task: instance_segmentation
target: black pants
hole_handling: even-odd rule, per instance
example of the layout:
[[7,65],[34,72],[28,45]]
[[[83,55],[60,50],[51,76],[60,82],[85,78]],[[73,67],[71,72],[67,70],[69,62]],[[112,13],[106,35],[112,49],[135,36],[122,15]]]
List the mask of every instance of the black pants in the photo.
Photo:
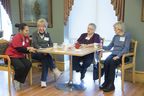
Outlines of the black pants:
[[[92,53],[81,57],[79,56],[73,56],[72,58],[73,70],[77,70],[76,71],[78,70],[84,74],[86,74],[84,73],[88,70],[87,69],[92,63],[94,59],[94,53]],[[82,65],[80,65],[80,62],[82,62]]]
[[115,70],[118,65],[121,64],[121,58],[116,60],[113,60],[113,57],[117,56],[112,54],[111,55],[110,54],[104,62],[104,66],[105,76],[105,82],[109,84],[111,83],[114,84],[115,74]]
[[20,82],[20,83],[24,83],[27,75],[30,69],[32,64],[31,63],[28,59],[22,58],[11,58],[12,65],[14,66],[15,73],[14,80],[16,80]]

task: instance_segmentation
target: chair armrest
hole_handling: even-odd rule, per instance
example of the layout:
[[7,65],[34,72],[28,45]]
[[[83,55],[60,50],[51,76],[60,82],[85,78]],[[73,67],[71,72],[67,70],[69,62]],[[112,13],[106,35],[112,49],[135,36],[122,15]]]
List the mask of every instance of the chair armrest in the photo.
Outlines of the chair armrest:
[[125,62],[125,58],[130,56],[134,56],[134,53],[125,53],[124,55],[123,53],[122,60],[122,64],[126,63]]
[[111,53],[111,51],[107,50],[103,50],[102,52],[101,50],[99,56],[100,60],[105,60]]
[[27,59],[31,61],[32,61],[32,53],[27,53],[26,55],[26,59]]
[[102,52],[111,52],[111,50],[102,50]]
[[7,60],[8,65],[10,68],[11,64],[11,61],[9,56],[7,55],[0,55],[0,58],[2,58],[6,60]]

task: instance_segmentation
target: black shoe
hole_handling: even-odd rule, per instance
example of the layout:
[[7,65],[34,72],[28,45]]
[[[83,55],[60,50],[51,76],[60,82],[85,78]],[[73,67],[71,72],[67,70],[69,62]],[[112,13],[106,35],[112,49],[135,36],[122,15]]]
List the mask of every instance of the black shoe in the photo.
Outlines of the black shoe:
[[[99,79],[99,73],[98,69],[95,69],[94,67],[93,72],[93,80],[95,80]],[[101,72],[101,78],[104,74],[104,69],[102,67]]]
[[107,87],[102,90],[105,92],[109,92],[115,90],[115,88],[114,84],[110,84],[108,85],[107,86]]
[[76,70],[76,72],[80,72],[80,70]]
[[108,84],[105,82],[103,84],[99,86],[99,89],[103,89],[107,87]]
[[77,72],[81,72],[82,69],[80,64],[75,68],[72,69],[75,70]]

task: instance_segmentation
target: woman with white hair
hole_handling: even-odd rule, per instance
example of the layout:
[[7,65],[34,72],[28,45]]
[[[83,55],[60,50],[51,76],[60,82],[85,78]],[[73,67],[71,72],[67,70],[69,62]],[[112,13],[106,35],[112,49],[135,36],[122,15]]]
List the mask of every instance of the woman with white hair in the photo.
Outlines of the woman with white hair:
[[[77,40],[76,46],[74,47],[77,47],[77,44],[82,47],[93,47],[95,43],[100,44],[100,42],[101,38],[100,38],[99,34],[98,34],[94,31],[96,31],[96,25],[93,23],[89,23],[91,24],[88,24],[87,32],[82,34],[81,35]],[[72,58],[73,70],[77,71],[75,72],[80,72],[81,74],[80,80],[81,78],[82,82],[85,76],[85,72],[86,73],[88,67],[92,64],[94,57],[94,53],[90,53],[90,54],[83,56],[73,56]],[[82,65],[81,63],[82,61]]]
[[[48,25],[47,21],[44,19],[42,18],[38,20],[37,23],[37,31],[33,33],[32,38],[32,43],[33,47],[39,49],[39,48],[43,48],[52,47],[53,45],[50,35],[46,30]],[[61,74],[62,72],[58,70],[56,66],[53,61],[52,56],[49,54],[38,53],[34,53],[33,55],[32,53],[32,58],[38,60],[42,62],[42,68],[41,83],[41,87],[44,87],[42,88],[46,87],[46,83],[48,74],[48,68],[50,68],[53,72],[57,79]]]
[[103,46],[103,49],[106,50],[111,50],[112,53],[108,56],[104,62],[104,69],[105,73],[104,82],[99,88],[103,90],[105,92],[109,92],[114,90],[115,88],[114,84],[115,74],[115,70],[118,65],[121,64],[122,56],[123,54],[128,52],[129,50],[130,45],[131,37],[130,33],[126,32],[125,32],[124,28],[124,24],[122,22],[119,22],[115,23],[113,27],[114,27],[114,30],[116,34],[113,38],[111,42],[108,46]]

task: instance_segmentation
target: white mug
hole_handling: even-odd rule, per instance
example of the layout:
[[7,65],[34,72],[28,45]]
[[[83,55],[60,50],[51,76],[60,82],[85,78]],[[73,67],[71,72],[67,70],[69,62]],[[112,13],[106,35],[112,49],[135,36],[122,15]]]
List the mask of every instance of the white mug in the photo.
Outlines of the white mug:
[[68,49],[68,45],[64,43],[62,44],[63,46],[63,50],[67,50]]
[[53,43],[53,48],[55,48],[55,50],[58,46],[58,44],[57,43]]
[[100,43],[94,43],[94,48],[98,48],[99,44]]

